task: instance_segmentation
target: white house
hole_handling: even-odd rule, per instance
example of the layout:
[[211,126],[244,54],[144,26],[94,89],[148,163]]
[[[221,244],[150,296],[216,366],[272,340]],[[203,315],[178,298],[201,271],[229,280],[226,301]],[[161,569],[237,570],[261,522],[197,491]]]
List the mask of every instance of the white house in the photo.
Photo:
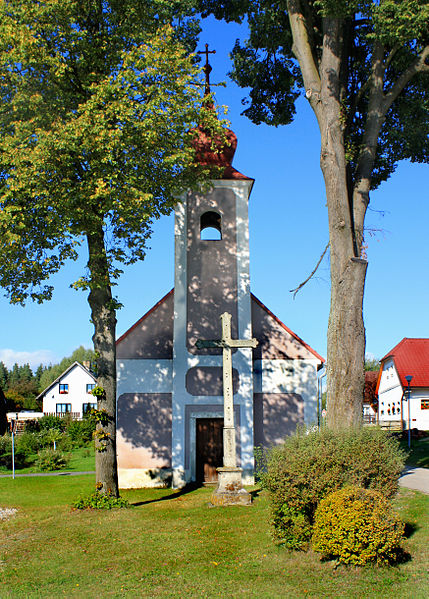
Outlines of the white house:
[[97,407],[96,400],[90,392],[96,386],[96,378],[92,372],[80,363],[74,362],[71,366],[64,371],[57,379],[38,396],[38,399],[43,398],[43,414],[52,414],[63,415],[70,412],[74,418],[81,418],[89,410]]
[[[420,430],[429,430],[429,339],[423,338],[405,338],[382,358],[377,385],[379,420],[380,424],[387,423],[398,423],[406,430],[410,422],[410,428],[416,428]],[[408,400],[408,385],[407,376],[411,376],[410,387],[410,400]]]

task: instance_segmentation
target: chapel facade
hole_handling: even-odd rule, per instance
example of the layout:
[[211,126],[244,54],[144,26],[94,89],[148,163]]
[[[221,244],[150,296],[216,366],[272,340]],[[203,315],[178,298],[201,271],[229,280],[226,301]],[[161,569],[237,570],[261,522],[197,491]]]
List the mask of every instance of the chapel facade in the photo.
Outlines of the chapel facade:
[[117,439],[119,484],[121,488],[171,485],[181,487],[192,481],[211,482],[217,480],[216,467],[222,466],[223,391],[222,386],[222,350],[218,348],[197,348],[197,340],[216,340],[221,338],[221,314],[228,311],[232,316],[232,338],[249,339],[254,336],[259,342],[256,348],[235,349],[233,353],[233,391],[236,432],[237,465],[243,469],[243,484],[253,484],[255,445],[268,446],[279,443],[299,425],[311,425],[317,422],[318,371],[323,363],[323,358],[279,320],[250,292],[248,202],[254,181],[231,166],[238,139],[228,130],[228,145],[215,155],[207,148],[197,147],[199,155],[222,166],[223,177],[214,181],[209,192],[188,192],[175,210],[175,273],[174,288],[117,340],[118,405],[117,410]]

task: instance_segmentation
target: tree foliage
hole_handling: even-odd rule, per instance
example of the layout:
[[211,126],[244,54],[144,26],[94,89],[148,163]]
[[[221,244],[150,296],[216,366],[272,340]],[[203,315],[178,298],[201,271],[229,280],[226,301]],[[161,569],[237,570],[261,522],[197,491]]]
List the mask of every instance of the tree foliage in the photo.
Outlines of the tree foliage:
[[304,93],[316,117],[321,137],[321,166],[325,182],[329,221],[331,273],[331,305],[328,329],[328,424],[333,427],[360,423],[364,380],[365,334],[362,313],[362,306],[367,263],[364,224],[370,191],[376,188],[393,173],[399,161],[427,162],[429,157],[429,4],[426,0],[257,0],[200,0],[199,5],[204,15],[242,22],[246,19],[250,35],[246,41],[237,41],[232,51],[233,65],[231,76],[240,86],[249,88],[244,114],[256,123],[265,123],[276,126],[290,123],[294,117],[296,99]]
[[[0,282],[15,303],[21,303],[29,296],[39,302],[51,297],[53,287],[41,284],[68,259],[77,257],[77,246],[83,242],[87,233],[103,228],[110,279],[114,280],[120,272],[118,263],[129,264],[144,257],[152,220],[170,211],[183,189],[194,186],[203,173],[197,172],[192,144],[192,127],[202,118],[200,89],[195,83],[197,72],[185,48],[176,40],[177,34],[167,23],[164,27],[158,11],[166,10],[165,18],[173,12],[164,7],[175,3],[143,2],[48,1],[40,5],[28,0],[2,3],[1,26],[2,89],[6,108],[2,111],[2,165],[4,174],[1,199],[2,217],[0,222],[2,269]],[[84,276],[74,285],[86,288],[89,276]],[[101,279],[107,274],[91,272],[91,277]],[[213,115],[206,111],[207,120]]]
[[40,4],[27,0],[0,3],[0,92],[3,101],[0,116],[1,193],[0,200],[0,283],[14,303],[23,303],[28,297],[40,302],[51,297],[53,288],[44,282],[69,259],[76,259],[80,244],[86,243],[88,254],[87,271],[73,286],[88,289],[97,365],[98,383],[105,393],[98,398],[99,410],[106,414],[106,423],[98,425],[99,452],[96,460],[97,478],[106,492],[118,494],[116,469],[115,422],[116,408],[115,311],[119,304],[113,297],[111,288],[121,271],[121,267],[144,258],[153,220],[170,212],[185,189],[195,188],[214,172],[196,163],[193,140],[197,123],[215,135],[222,135],[221,124],[206,102],[201,108],[201,87],[198,83],[198,70],[189,50],[195,43],[196,23],[181,16],[193,3],[158,0],[49,0]]

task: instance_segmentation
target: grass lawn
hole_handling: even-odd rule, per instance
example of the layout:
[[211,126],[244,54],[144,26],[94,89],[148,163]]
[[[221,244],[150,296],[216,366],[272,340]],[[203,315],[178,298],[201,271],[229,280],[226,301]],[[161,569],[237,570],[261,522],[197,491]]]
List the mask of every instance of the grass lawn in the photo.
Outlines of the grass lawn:
[[202,488],[184,494],[169,489],[124,491],[123,495],[134,505],[131,509],[104,511],[72,511],[70,505],[73,500],[93,489],[94,476],[0,479],[0,507],[15,507],[19,510],[16,516],[0,523],[0,598],[115,597],[171,597],[177,599],[182,597],[319,598],[426,598],[429,593],[427,540],[429,536],[429,496],[402,489],[395,503],[411,532],[404,547],[412,556],[411,560],[395,568],[334,568],[332,563],[322,563],[314,553],[291,553],[274,545],[269,537],[267,499],[263,493],[258,494],[251,508],[207,508],[211,490]]
[[[70,454],[70,461],[67,467],[60,472],[86,472],[95,471],[95,452],[93,444],[89,446],[74,449],[70,452],[65,452]],[[23,474],[40,472],[40,470],[34,466],[27,466],[27,467],[16,469],[16,474]],[[12,470],[5,468],[0,468],[0,474],[12,474]],[[32,457],[36,459],[36,454]]]
[[408,443],[407,439],[401,440],[401,447],[409,454],[406,462],[408,466],[412,466],[419,467],[429,468],[429,437],[425,438],[419,439],[411,439],[411,447],[408,451]]

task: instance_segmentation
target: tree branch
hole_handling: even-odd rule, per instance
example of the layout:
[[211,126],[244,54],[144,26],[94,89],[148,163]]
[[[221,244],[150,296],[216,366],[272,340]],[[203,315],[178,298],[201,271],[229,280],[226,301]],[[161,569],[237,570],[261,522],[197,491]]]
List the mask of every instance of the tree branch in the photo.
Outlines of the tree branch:
[[386,94],[383,108],[384,114],[386,114],[391,105],[415,74],[419,72],[429,72],[429,66],[426,62],[426,60],[429,56],[429,45],[424,48],[419,56],[415,60],[402,74],[395,83],[390,91]]
[[321,263],[329,247],[330,243],[328,242],[326,246],[315,267],[311,273],[297,288],[290,290],[291,293],[294,293],[293,298],[294,299],[299,290],[313,277]]
[[397,43],[392,49],[386,59],[385,64],[385,71],[386,71],[390,64],[390,63],[396,54],[400,47],[399,43],[398,45]]
[[300,0],[288,0],[287,4],[288,8],[288,13],[293,39],[293,45],[292,50],[298,60],[303,78],[306,95],[317,117],[319,116],[320,109],[318,105],[320,100],[321,83],[318,69],[316,64],[307,29],[304,15],[302,13]]

